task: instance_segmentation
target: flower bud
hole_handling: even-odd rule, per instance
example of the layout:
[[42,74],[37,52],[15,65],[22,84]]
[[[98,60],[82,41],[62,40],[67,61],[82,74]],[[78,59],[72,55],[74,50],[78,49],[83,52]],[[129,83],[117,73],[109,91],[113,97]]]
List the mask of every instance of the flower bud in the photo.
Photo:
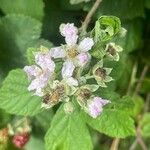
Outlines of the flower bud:
[[23,134],[18,134],[14,136],[12,141],[14,145],[18,148],[22,148],[26,145],[30,138],[30,135],[27,133],[21,133]]
[[119,61],[119,54],[117,54],[123,50],[123,48],[118,45],[117,45],[114,43],[108,43],[106,46],[106,55],[112,59],[112,60]]
[[0,149],[6,149],[9,136],[8,133],[8,129],[6,128],[2,129],[0,131]]
[[74,109],[74,107],[72,103],[70,102],[68,102],[64,104],[64,110],[66,114],[70,114],[73,113]]
[[103,106],[111,102],[108,100],[103,99],[99,97],[95,97],[91,100],[90,100],[87,106],[87,111],[90,116],[94,118],[96,118],[101,114],[103,110]]

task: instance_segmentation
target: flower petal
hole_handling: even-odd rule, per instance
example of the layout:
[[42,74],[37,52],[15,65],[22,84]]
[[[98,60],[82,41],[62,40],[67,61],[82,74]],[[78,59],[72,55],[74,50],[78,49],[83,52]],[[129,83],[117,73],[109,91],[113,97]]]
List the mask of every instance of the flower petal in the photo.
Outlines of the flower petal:
[[83,66],[88,63],[91,57],[89,53],[81,53],[78,55],[77,55],[76,59],[77,57],[77,62],[78,66]]
[[78,37],[78,35],[74,35],[72,36],[66,36],[65,39],[66,44],[70,47],[72,47],[76,45]]
[[27,73],[28,79],[30,80],[37,76],[41,73],[41,69],[35,65],[31,65],[33,66],[25,66],[23,70]]
[[33,80],[32,81],[28,88],[29,91],[35,90],[39,90],[38,89],[46,87],[48,83],[49,75],[50,74],[46,74],[44,73],[42,74]]
[[71,86],[78,86],[78,81],[72,77],[68,78],[65,80],[68,85]]
[[99,105],[102,105],[103,106],[109,103],[111,103],[111,101],[104,99],[103,99],[100,97],[95,97],[94,96],[93,101]]
[[74,62],[72,62],[68,60],[63,63],[62,73],[62,77],[65,78],[71,77],[73,74],[73,70],[74,72],[75,67],[73,63]]
[[35,60],[38,65],[44,70],[50,70],[48,71],[53,72],[55,68],[55,64],[52,60],[51,57],[50,52],[45,52],[47,53],[43,52],[38,52],[35,56]]
[[86,37],[88,38],[85,38],[80,42],[79,46],[79,50],[83,52],[87,52],[87,51],[91,50],[91,49],[94,44],[94,42],[92,38]]
[[67,55],[66,54],[65,50],[60,47],[54,47],[56,48],[52,48],[50,49],[50,53],[51,57],[56,58],[63,58]]
[[73,23],[68,23],[66,24],[61,24],[59,30],[60,28],[60,32],[62,36],[67,37],[76,36],[78,32],[77,26],[76,28]]
[[88,113],[91,117],[96,118],[100,115],[103,110],[103,106],[111,102],[109,100],[105,100],[99,97],[95,97],[89,102],[88,106],[88,110],[87,108]]

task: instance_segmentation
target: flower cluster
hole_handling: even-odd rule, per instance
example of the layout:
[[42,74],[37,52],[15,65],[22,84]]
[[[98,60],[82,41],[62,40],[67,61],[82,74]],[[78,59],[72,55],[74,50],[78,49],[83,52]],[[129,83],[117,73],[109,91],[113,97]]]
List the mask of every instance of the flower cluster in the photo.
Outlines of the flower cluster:
[[[111,102],[95,95],[94,97],[93,93],[101,87],[107,87],[106,83],[114,80],[109,75],[113,69],[103,67],[103,60],[102,60],[95,64],[92,69],[90,64],[92,57],[90,54],[90,50],[94,47],[94,40],[89,37],[80,38],[77,27],[75,27],[73,23],[68,23],[66,24],[61,24],[59,29],[61,34],[65,39],[65,43],[60,46],[51,48],[50,50],[42,46],[38,52],[34,53],[35,61],[36,65],[26,66],[24,67],[24,71],[27,73],[30,84],[28,88],[29,91],[34,91],[34,94],[43,98],[42,103],[42,107],[49,108],[55,105],[61,101],[65,103],[64,109],[67,113],[71,113],[74,109],[70,99],[75,96],[78,103],[91,117],[95,118],[100,115],[103,110],[103,106]],[[112,43],[111,43],[106,46],[106,55],[111,57],[118,61],[119,57],[118,53],[122,50],[118,47]],[[94,84],[87,84],[87,80],[91,79],[91,78],[95,79],[96,83]],[[58,62],[62,62],[59,65]],[[87,71],[84,70],[88,70],[88,74]]]

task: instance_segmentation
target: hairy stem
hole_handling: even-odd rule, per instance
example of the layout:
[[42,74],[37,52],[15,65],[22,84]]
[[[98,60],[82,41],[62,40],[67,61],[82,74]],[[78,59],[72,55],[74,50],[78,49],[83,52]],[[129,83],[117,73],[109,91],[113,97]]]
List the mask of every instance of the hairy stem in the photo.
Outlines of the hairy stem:
[[96,0],[90,11],[88,13],[83,23],[82,24],[81,28],[80,29],[82,33],[85,33],[90,22],[92,17],[98,8],[100,4],[102,1],[103,0]]

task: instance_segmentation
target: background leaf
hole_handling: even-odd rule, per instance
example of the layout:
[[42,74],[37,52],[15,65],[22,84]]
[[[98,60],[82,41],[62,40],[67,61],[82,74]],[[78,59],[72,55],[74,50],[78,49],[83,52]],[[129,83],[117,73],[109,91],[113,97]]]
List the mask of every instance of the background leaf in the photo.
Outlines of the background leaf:
[[[97,17],[97,18],[102,15],[113,15],[118,17],[124,20],[131,19],[133,19],[137,17],[144,17],[144,1],[142,0],[120,0],[122,1],[118,0],[113,1],[111,0],[103,0],[98,10],[96,15]],[[87,4],[84,9],[86,10],[90,10],[89,9],[92,4],[91,2],[91,4]]]
[[43,0],[13,0],[13,2],[10,0],[0,0],[0,7],[5,14],[23,14],[29,16],[30,16],[37,19],[42,20],[42,19],[44,15],[44,4]]
[[0,67],[5,71],[9,70],[9,69],[17,67],[22,66],[25,64],[25,60],[24,56],[27,48],[31,46],[36,45],[37,39],[38,41],[41,33],[41,23],[38,21],[29,17],[21,15],[9,15],[5,17],[2,17],[0,20],[0,63]]
[[102,114],[96,119],[92,119],[92,118],[88,116],[87,123],[94,129],[109,136],[114,137],[120,138],[124,138],[128,136],[132,136],[136,134],[135,133],[134,121],[126,114],[127,113],[122,111],[116,110],[107,109],[102,112]]
[[0,90],[0,108],[1,108],[12,114],[28,116],[32,116],[40,112],[41,112],[41,101],[40,97],[34,96],[33,93],[28,91],[27,88],[29,84],[27,77],[24,71],[20,69],[15,70],[11,71],[4,81],[2,86]]

